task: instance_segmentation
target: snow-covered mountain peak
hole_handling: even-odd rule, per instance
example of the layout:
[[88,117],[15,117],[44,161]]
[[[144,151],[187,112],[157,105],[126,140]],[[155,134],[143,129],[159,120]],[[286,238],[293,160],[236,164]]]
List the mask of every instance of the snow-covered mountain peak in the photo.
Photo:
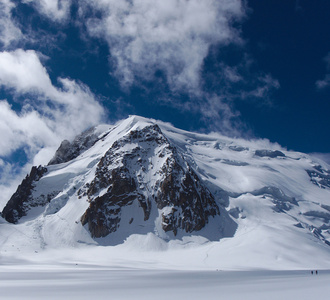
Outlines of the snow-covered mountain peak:
[[270,248],[282,251],[278,244],[288,247],[293,240],[310,243],[321,251],[329,251],[330,235],[330,175],[329,166],[321,161],[316,161],[306,154],[286,150],[266,140],[254,140],[233,139],[216,134],[199,134],[177,129],[170,124],[135,116],[130,117],[113,125],[100,125],[81,134],[72,141],[66,141],[61,144],[54,157],[47,166],[34,167],[19,187],[2,212],[2,217],[39,241],[41,248],[65,245],[91,244],[114,245],[133,240],[130,236],[151,234],[165,241],[198,235],[211,241],[226,240],[227,245],[245,244],[249,251],[254,251],[254,245],[262,241]]

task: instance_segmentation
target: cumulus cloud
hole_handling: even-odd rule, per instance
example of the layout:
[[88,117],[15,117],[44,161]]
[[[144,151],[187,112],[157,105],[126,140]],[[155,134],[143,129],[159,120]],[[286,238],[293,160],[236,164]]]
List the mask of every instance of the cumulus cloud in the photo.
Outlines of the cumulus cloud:
[[21,49],[10,52],[5,51],[0,53],[0,82],[3,87],[10,88],[14,88],[16,92],[21,94],[36,91],[34,92],[39,92],[42,90],[53,96],[56,92],[56,88],[52,84],[45,68],[43,67],[37,54],[34,50],[29,50],[25,51]]
[[0,5],[0,47],[7,48],[23,38],[22,32],[21,31],[17,23],[13,20],[12,15],[12,10],[15,6],[14,2],[10,0],[1,0]]
[[0,133],[1,137],[0,152],[1,156],[7,155],[19,147],[26,146],[34,154],[43,147],[53,147],[59,143],[62,138],[71,138],[78,133],[87,128],[100,122],[103,116],[103,109],[97,101],[91,91],[85,85],[66,78],[58,78],[59,87],[53,85],[45,68],[41,63],[36,51],[25,51],[20,49],[12,52],[0,52],[0,86],[9,91],[16,97],[21,96],[24,100],[20,111],[14,110],[6,100],[0,101]]
[[317,89],[321,90],[326,88],[330,87],[330,51],[327,56],[324,59],[325,65],[326,63],[326,69],[327,73],[324,78],[324,79],[316,81],[316,85]]
[[178,90],[198,89],[200,82],[200,73],[203,62],[209,51],[210,45],[226,45],[230,43],[237,43],[241,41],[237,30],[232,26],[233,22],[245,17],[244,8],[240,0],[207,0],[203,1],[195,0],[134,0],[130,1],[103,0],[93,2],[92,8],[102,14],[101,18],[88,18],[87,27],[90,35],[105,39],[109,46],[111,63],[116,68],[114,73],[118,78],[123,86],[130,86],[136,79],[149,80],[153,79],[157,71],[163,72],[171,89]]
[[38,11],[42,14],[46,16],[50,19],[59,22],[57,21],[62,21],[68,18],[70,11],[71,4],[72,0],[23,0],[23,3],[28,3],[34,5]]
[[[11,192],[21,174],[27,167],[17,167],[5,159],[20,149],[24,150],[27,157],[28,165],[46,164],[52,156],[61,141],[66,138],[70,139],[87,128],[100,123],[104,116],[104,110],[88,87],[81,83],[65,78],[59,78],[57,87],[52,83],[46,69],[42,64],[37,53],[31,50],[27,51],[19,50],[0,52],[0,87],[12,94],[16,101],[21,105],[21,109],[13,108],[5,99],[0,101],[0,154],[2,158],[0,162],[0,173],[1,177],[0,184],[1,190]],[[3,192],[1,198],[5,197]]]

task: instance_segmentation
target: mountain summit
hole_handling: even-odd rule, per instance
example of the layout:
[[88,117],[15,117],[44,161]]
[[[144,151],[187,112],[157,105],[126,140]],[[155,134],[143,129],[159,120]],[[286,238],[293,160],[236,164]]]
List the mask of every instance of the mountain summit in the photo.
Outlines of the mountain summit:
[[228,238],[239,240],[243,234],[253,234],[255,240],[278,239],[281,234],[299,239],[308,239],[330,252],[330,173],[328,165],[305,154],[285,150],[265,140],[248,141],[240,139],[232,139],[216,134],[203,135],[179,130],[168,124],[135,116],[131,117],[114,125],[100,125],[81,134],[72,141],[63,141],[48,165],[33,167],[2,211],[2,217],[9,222],[28,229],[41,246],[74,245],[78,243],[109,245],[120,244],[134,234],[152,234],[164,240],[181,239],[185,236],[200,236],[212,241]]

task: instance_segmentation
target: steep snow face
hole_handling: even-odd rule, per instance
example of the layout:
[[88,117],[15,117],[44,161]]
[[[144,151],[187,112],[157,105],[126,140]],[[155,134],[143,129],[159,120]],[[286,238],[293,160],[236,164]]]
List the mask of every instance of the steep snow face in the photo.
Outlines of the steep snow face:
[[[229,138],[216,134],[203,135],[179,130],[168,124],[133,116],[112,126],[102,125],[61,146],[51,163],[47,166],[36,168],[22,184],[7,205],[2,214],[7,221],[18,223],[12,232],[13,236],[21,232],[20,237],[29,236],[41,247],[76,246],[82,244],[116,245],[125,242],[131,248],[133,241],[143,244],[136,234],[147,236],[153,235],[163,241],[183,238],[191,235],[204,237],[201,241],[218,241],[224,237],[212,253],[214,261],[228,253],[236,257],[236,263],[247,263],[244,254],[248,251],[255,254],[251,256],[251,265],[259,260],[257,253],[278,262],[278,256],[293,261],[297,259],[287,253],[287,249],[294,249],[295,240],[307,245],[299,250],[307,252],[304,257],[310,257],[314,250],[324,259],[330,251],[330,202],[329,165],[320,161],[315,161],[308,155],[283,149],[277,145],[264,140],[250,141]],[[0,230],[11,228],[9,224],[0,224]],[[33,176],[35,170],[43,170],[37,177]]]

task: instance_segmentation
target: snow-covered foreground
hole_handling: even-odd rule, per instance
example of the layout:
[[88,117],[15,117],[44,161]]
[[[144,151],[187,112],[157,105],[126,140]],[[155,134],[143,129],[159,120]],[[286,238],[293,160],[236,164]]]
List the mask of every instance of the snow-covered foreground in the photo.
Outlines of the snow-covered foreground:
[[[180,241],[164,242],[150,234],[146,236],[133,236],[121,245],[110,247],[86,245],[76,248],[63,248],[38,251],[28,251],[20,252],[16,245],[12,245],[12,249],[2,249],[0,259],[0,299],[7,299],[96,299],[202,299],[300,299],[324,299],[324,295],[330,294],[330,272],[326,252],[321,257],[313,256],[313,252],[288,250],[287,256],[280,252],[276,253],[278,249],[264,248],[257,252],[257,247],[250,249],[248,243],[242,248],[237,244],[229,246],[232,239],[219,242],[209,242],[197,237]],[[314,273],[318,268],[318,275]]]
[[70,264],[46,265],[15,264],[11,265],[1,266],[0,281],[1,299],[132,299],[223,299],[300,299],[322,299],[330,293],[330,271],[320,270],[317,275],[311,275],[309,271],[223,271],[219,270],[209,271],[156,270],[146,269],[136,269],[121,267],[105,267],[93,265]]

